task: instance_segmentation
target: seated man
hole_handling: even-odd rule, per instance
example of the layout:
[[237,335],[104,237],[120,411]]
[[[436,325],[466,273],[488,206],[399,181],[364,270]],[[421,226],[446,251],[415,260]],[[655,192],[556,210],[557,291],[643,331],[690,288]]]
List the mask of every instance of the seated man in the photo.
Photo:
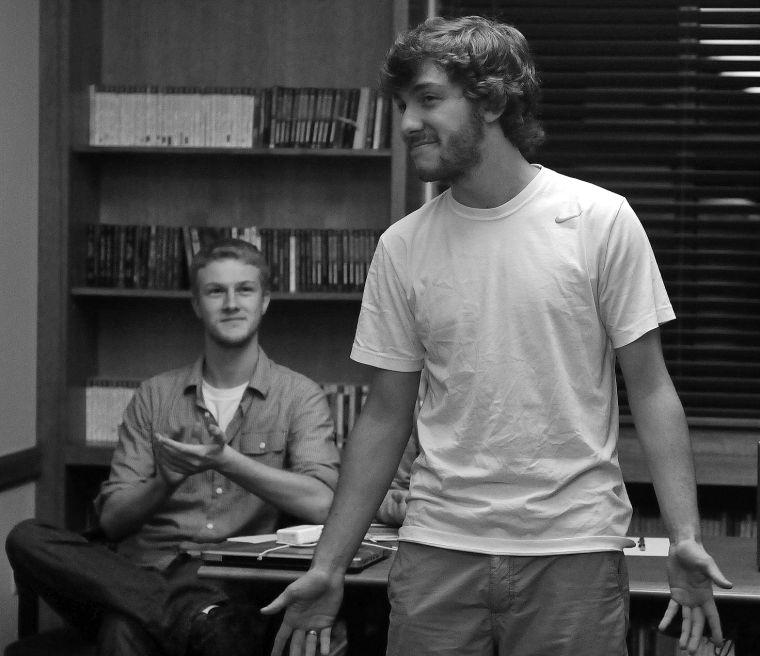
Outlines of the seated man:
[[223,582],[198,578],[198,552],[204,543],[218,542],[234,535],[274,533],[284,514],[311,524],[325,521],[338,477],[339,458],[327,401],[318,384],[270,360],[258,344],[258,328],[269,303],[269,268],[259,250],[242,240],[223,240],[202,250],[194,259],[190,273],[193,307],[204,328],[204,352],[194,364],[150,378],[141,385],[125,412],[108,479],[94,503],[105,538],[116,543],[115,551],[72,533],[29,520],[13,528],[5,547],[19,583],[37,592],[66,619],[98,639],[99,654],[187,656],[262,654],[270,652],[270,621],[256,612],[268,591],[245,589],[247,604],[235,598],[235,589]]

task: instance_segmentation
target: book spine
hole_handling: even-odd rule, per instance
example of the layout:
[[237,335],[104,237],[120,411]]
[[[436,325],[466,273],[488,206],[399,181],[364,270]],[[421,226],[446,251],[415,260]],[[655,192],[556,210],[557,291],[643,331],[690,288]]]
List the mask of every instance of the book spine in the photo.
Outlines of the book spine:
[[352,146],[353,149],[363,149],[365,145],[367,126],[367,122],[370,103],[370,87],[361,87],[359,91],[359,97],[356,118],[356,126]]
[[295,231],[290,231],[288,245],[289,249],[288,251],[289,265],[288,272],[289,274],[288,278],[289,282],[288,287],[288,291],[292,293],[298,291],[297,284],[297,263],[298,259],[297,244],[297,236]]
[[98,145],[99,141],[99,119],[100,107],[99,109],[100,96],[97,85],[91,83],[88,87],[89,132],[88,139],[89,145]]
[[86,227],[86,251],[85,274],[85,284],[88,286],[97,286],[98,282],[99,243],[99,224],[88,224]]

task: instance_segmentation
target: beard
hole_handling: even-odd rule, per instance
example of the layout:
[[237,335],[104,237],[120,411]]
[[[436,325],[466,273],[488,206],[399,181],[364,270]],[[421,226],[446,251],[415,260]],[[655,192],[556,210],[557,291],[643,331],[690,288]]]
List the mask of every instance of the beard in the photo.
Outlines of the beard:
[[456,181],[481,162],[482,158],[480,147],[485,132],[482,120],[473,112],[469,121],[458,130],[450,134],[447,143],[440,143],[440,150],[437,162],[427,166],[423,164],[414,164],[419,178],[425,182],[442,181],[450,184]]

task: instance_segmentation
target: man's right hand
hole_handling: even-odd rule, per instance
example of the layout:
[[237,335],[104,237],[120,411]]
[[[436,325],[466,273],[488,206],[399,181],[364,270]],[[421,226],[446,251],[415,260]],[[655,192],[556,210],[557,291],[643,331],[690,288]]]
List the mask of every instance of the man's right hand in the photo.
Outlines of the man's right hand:
[[[202,426],[200,422],[196,422],[191,426],[185,426],[180,430],[171,435],[156,433],[152,436],[153,450],[157,473],[162,478],[169,488],[173,488],[179,485],[190,475],[202,470],[198,465],[195,450],[206,456],[208,451],[217,452],[224,447],[224,434],[217,426],[211,425],[216,431],[210,431],[214,440],[213,444],[206,446],[202,444]],[[177,454],[177,448],[186,448],[192,451],[193,463],[188,463],[185,458]]]
[[409,495],[409,490],[391,489],[386,494],[376,514],[376,519],[380,522],[392,526],[402,526],[405,517],[407,505],[407,499]]
[[289,638],[291,639],[290,656],[314,656],[317,652],[317,646],[319,642],[319,653],[323,656],[328,656],[330,647],[330,632],[338,613],[343,595],[343,577],[331,575],[320,570],[309,570],[307,573],[288,586],[275,600],[261,610],[262,614],[273,615],[283,610],[286,611],[273,645],[272,656],[281,656]]

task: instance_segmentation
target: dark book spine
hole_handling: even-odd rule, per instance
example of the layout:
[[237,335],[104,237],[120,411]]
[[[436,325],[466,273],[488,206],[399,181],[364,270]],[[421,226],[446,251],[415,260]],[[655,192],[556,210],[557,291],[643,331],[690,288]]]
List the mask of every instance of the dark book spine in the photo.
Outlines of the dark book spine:
[[86,227],[86,251],[85,274],[85,284],[88,286],[97,286],[98,282],[99,258],[100,254],[99,233],[99,224],[88,224]]

